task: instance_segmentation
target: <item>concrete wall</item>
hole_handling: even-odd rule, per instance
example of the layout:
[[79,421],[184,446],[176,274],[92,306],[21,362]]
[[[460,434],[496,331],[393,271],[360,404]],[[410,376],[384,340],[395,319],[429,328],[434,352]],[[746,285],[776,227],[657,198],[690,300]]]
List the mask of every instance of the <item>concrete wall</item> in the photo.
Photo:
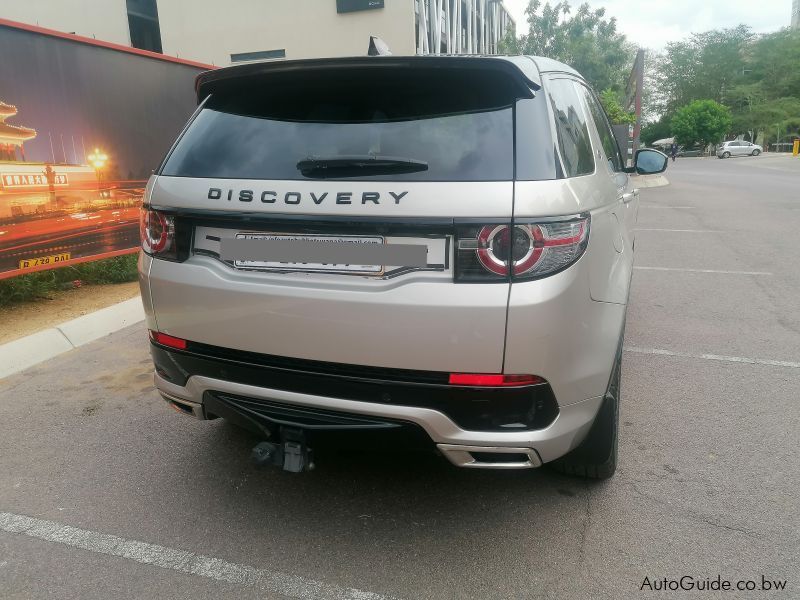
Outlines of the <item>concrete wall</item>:
[[[125,0],[0,0],[0,18],[2,18],[101,40],[126,45],[130,44],[129,30]],[[160,4],[171,0],[160,0]]]

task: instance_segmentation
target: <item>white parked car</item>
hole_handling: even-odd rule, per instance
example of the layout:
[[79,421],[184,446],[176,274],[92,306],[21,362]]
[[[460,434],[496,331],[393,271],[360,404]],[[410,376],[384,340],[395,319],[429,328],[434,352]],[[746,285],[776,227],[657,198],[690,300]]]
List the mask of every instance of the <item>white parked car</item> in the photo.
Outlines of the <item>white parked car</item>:
[[733,156],[758,156],[763,150],[762,146],[756,145],[750,142],[735,140],[725,142],[717,147],[716,154],[718,158],[729,158]]

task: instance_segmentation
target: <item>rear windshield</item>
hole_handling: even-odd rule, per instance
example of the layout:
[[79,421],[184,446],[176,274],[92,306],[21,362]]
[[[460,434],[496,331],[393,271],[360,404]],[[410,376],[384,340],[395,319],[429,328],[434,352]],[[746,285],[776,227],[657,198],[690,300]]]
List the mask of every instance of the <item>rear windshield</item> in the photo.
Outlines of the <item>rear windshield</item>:
[[467,181],[512,180],[514,175],[513,106],[518,92],[499,74],[485,73],[478,86],[468,72],[416,70],[379,77],[351,77],[344,73],[335,78],[305,77],[308,81],[272,82],[240,89],[223,97],[210,97],[163,166],[162,175],[191,177],[296,180],[320,178],[320,171],[301,170],[299,165],[314,161],[333,161],[337,159],[388,159],[396,169],[389,173],[367,167],[348,171],[345,178],[375,180]]

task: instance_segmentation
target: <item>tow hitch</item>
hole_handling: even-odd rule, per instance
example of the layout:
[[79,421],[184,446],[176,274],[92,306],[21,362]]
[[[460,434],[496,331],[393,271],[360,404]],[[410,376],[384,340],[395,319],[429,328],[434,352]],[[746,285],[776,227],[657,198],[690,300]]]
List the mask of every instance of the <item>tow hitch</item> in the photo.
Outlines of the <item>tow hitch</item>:
[[304,432],[299,429],[281,427],[279,431],[280,437],[280,444],[266,441],[261,442],[254,447],[251,453],[251,458],[257,466],[267,466],[271,465],[280,467],[285,471],[297,473],[314,469],[313,456],[313,450],[307,446]]

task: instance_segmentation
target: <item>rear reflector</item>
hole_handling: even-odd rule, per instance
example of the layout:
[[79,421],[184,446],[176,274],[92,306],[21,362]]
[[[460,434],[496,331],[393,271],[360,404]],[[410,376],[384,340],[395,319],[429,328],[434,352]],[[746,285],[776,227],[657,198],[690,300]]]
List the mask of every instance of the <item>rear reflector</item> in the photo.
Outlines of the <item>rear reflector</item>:
[[449,377],[449,384],[454,385],[489,387],[503,387],[533,385],[544,383],[544,379],[540,377],[532,375],[515,375],[493,374],[479,374],[451,373]]
[[187,341],[183,339],[150,330],[149,333],[151,340],[161,345],[181,350],[185,350],[187,347]]

